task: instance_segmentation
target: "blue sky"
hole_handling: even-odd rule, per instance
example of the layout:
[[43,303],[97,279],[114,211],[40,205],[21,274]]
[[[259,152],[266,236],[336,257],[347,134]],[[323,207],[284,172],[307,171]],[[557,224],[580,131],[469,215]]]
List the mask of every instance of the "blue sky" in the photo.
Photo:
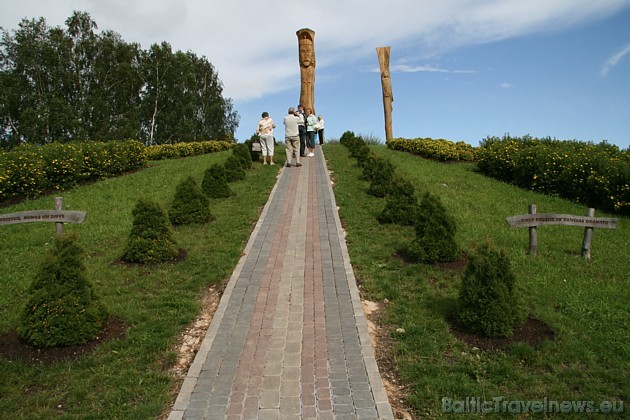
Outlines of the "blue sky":
[[[604,140],[624,148],[630,147],[630,0],[441,0],[391,0],[387,2],[364,0],[301,2],[278,0],[266,4],[249,0],[226,2],[193,0],[23,0],[19,2],[0,0],[0,27],[14,30],[21,18],[45,17],[50,26],[61,25],[74,9],[89,12],[100,28],[118,31],[127,42],[138,42],[146,49],[154,42],[168,41],[174,48],[206,56],[216,69],[241,118],[236,137],[242,141],[250,137],[263,110],[280,122],[288,107],[296,105],[299,99],[299,72],[295,31],[306,26],[315,31],[316,70],[315,111],[325,117],[327,137],[338,137],[347,130],[384,139],[383,110],[376,46],[391,46],[390,66],[394,97],[393,126],[394,137],[427,137],[463,141],[476,146],[485,136],[526,135],[598,142]],[[282,139],[281,129],[275,136]]]

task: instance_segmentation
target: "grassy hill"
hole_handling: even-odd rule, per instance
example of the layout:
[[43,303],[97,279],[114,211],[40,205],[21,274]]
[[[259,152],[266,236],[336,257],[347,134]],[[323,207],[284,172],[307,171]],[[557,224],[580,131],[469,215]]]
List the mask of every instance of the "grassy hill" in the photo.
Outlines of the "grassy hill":
[[[112,314],[126,325],[126,338],[110,341],[99,346],[95,351],[76,360],[49,364],[25,362],[0,356],[0,418],[11,412],[11,418],[48,418],[60,416],[88,418],[156,418],[173,403],[181,384],[166,372],[174,363],[176,356],[173,347],[180,332],[193,321],[200,310],[205,289],[229,278],[275,182],[277,171],[255,164],[245,180],[230,184],[236,195],[228,199],[212,200],[210,208],[218,220],[203,226],[182,226],[175,229],[175,237],[179,246],[187,251],[187,258],[179,263],[144,266],[123,265],[119,262],[132,222],[131,211],[139,197],[148,197],[168,208],[179,182],[190,174],[200,183],[205,170],[214,163],[223,162],[232,152],[228,151],[181,159],[151,162],[150,166],[142,171],[80,187],[60,194],[64,199],[64,209],[88,211],[83,225],[66,224],[63,230],[79,232],[81,245],[87,253],[86,263],[90,280]],[[53,223],[26,223],[0,227],[0,334],[7,333],[15,327],[26,300],[25,293],[37,270],[46,250],[52,246],[55,228]],[[54,208],[53,197],[49,196],[1,209],[1,213]]]
[[[580,257],[583,229],[572,227],[540,227],[538,257],[527,256],[528,229],[511,229],[504,220],[507,216],[526,213],[529,204],[537,204],[539,212],[584,214],[585,208],[560,199],[527,192],[477,174],[472,164],[442,164],[374,145],[371,150],[390,159],[400,172],[412,178],[417,190],[437,193],[458,222],[458,239],[464,250],[488,238],[509,253],[530,315],[552,327],[556,338],[536,346],[514,343],[503,352],[487,352],[473,347],[450,333],[448,318],[455,306],[462,270],[407,264],[395,255],[398,249],[413,237],[413,228],[377,224],[376,217],[385,201],[366,195],[367,183],[359,179],[361,172],[342,145],[328,144],[324,150],[335,181],[335,192],[353,264],[365,298],[383,303],[380,321],[392,344],[385,357],[402,382],[415,417],[442,417],[442,397],[458,400],[477,397],[487,400],[502,396],[506,400],[592,400],[598,405],[601,401],[628,400],[630,371],[629,284],[630,222],[620,217],[617,230],[595,229],[591,262]],[[113,315],[127,326],[126,337],[105,343],[81,358],[53,364],[31,363],[0,357],[0,412],[15,418],[77,417],[86,418],[157,418],[171,406],[181,384],[167,373],[177,357],[172,348],[179,334],[198,314],[205,289],[229,277],[275,181],[276,171],[256,164],[244,180],[231,185],[237,196],[212,202],[211,209],[217,220],[205,226],[181,227],[174,230],[179,246],[187,250],[187,259],[179,263],[129,267],[118,262],[131,226],[131,210],[139,197],[146,196],[168,206],[179,181],[190,174],[200,182],[204,171],[214,162],[223,162],[231,151],[183,159],[160,161],[139,172],[63,192],[64,209],[88,211],[83,225],[65,225],[66,230],[79,232],[91,281]],[[25,292],[46,250],[52,246],[54,225],[45,223],[0,226],[0,335],[13,329],[26,298]],[[24,210],[53,208],[53,197],[44,197],[0,210],[4,213]]]
[[[361,171],[342,145],[326,145],[328,165],[336,181],[335,192],[352,262],[365,298],[384,303],[380,320],[392,339],[390,351],[381,357],[392,362],[408,396],[407,402],[416,417],[442,417],[442,397],[457,401],[478,397],[495,403],[493,399],[533,401],[593,401],[596,410],[603,401],[627,402],[630,395],[630,308],[630,224],[628,218],[619,218],[617,230],[595,229],[591,262],[580,257],[584,229],[578,227],[546,226],[538,229],[538,257],[527,256],[529,242],[528,229],[511,229],[504,218],[527,213],[529,204],[536,204],[539,213],[560,213],[585,215],[586,208],[555,197],[536,194],[482,176],[474,171],[474,164],[446,164],[427,160],[380,146],[371,147],[373,152],[390,160],[399,172],[412,179],[417,192],[429,191],[438,195],[457,221],[459,243],[465,250],[487,239],[507,251],[531,317],[544,322],[555,332],[555,339],[536,346],[515,341],[503,351],[484,351],[457,338],[451,332],[449,320],[456,307],[462,271],[421,264],[408,264],[395,255],[414,237],[413,228],[379,224],[376,219],[384,205],[384,200],[367,195],[368,182],[360,180]],[[596,216],[615,217],[597,212]]]

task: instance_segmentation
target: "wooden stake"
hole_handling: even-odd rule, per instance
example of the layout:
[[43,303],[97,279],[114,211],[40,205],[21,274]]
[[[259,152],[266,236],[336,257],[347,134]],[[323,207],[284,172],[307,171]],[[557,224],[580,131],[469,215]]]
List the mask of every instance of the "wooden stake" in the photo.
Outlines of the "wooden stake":
[[[63,198],[61,197],[55,197],[54,201],[55,203],[55,210],[61,211],[63,206]],[[56,227],[56,232],[57,236],[59,236],[63,235],[63,223],[61,222],[57,222],[55,223]]]
[[[537,255],[537,226],[529,226],[529,236],[530,242],[529,249],[529,253],[532,257]],[[537,208],[535,204],[531,204],[529,207],[529,214],[537,214]]]
[[[592,259],[591,258],[591,245],[593,234],[593,227],[586,227],[584,231],[584,237],[582,247],[582,257],[588,260]],[[594,217],[595,212],[595,208],[588,208],[586,216],[590,217]]]

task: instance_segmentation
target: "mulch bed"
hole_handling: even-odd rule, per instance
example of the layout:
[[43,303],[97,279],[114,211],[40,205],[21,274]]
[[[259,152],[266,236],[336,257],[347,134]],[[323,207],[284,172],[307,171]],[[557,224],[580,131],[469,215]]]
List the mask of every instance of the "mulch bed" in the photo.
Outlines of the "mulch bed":
[[102,343],[111,340],[124,338],[126,336],[127,326],[123,321],[111,316],[108,322],[95,339],[83,345],[78,346],[56,347],[45,349],[39,349],[21,341],[15,329],[0,335],[0,357],[12,360],[17,360],[33,364],[42,364],[46,365],[62,361],[71,360],[75,360],[92,351]]
[[471,346],[487,351],[503,351],[510,347],[513,343],[519,342],[527,344],[535,348],[539,346],[543,342],[547,340],[553,340],[555,337],[555,332],[547,324],[542,321],[529,317],[523,325],[514,328],[513,335],[509,337],[497,338],[486,337],[473,334],[467,330],[467,328],[460,323],[455,316],[451,316],[448,320],[451,332],[455,337]]

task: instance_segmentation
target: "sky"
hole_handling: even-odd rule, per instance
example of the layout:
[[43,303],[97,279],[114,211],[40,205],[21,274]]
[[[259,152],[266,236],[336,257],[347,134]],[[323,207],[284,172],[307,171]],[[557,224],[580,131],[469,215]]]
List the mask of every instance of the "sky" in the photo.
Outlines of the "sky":
[[0,27],[12,31],[23,18],[45,18],[49,26],[60,26],[76,10],[88,12],[101,30],[116,30],[126,42],[138,42],[144,49],[166,40],[175,50],[190,51],[211,61],[224,85],[224,96],[231,98],[241,120],[235,137],[242,141],[252,136],[264,110],[277,122],[276,139],[284,139],[281,121],[289,106],[297,106],[300,93],[297,30],[307,27],[315,31],[316,78],[315,83],[315,111],[324,117],[326,138],[339,138],[346,130],[385,141],[382,91],[376,47],[391,46],[390,70],[394,100],[392,117],[394,138],[441,138],[477,145],[487,136],[530,136],[596,142],[605,140],[622,148],[630,148],[630,0],[391,0],[387,1],[365,0],[271,1],[231,0],[0,0]]

